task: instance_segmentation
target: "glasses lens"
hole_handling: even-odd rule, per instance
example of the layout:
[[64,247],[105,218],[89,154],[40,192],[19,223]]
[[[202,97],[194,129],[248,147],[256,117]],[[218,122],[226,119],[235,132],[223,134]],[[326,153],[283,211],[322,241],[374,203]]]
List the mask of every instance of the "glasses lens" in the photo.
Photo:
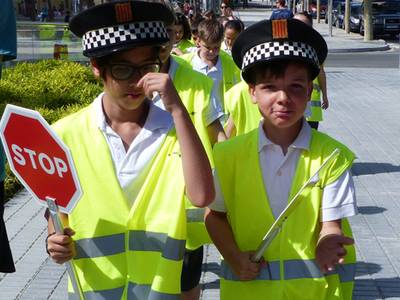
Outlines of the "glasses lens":
[[149,65],[144,65],[139,68],[139,71],[142,76],[143,76],[148,73],[155,73],[159,72],[160,68],[160,65],[158,64],[147,64]]
[[135,68],[129,65],[119,64],[113,64],[115,65],[111,65],[111,74],[114,79],[119,80],[126,80],[132,77],[132,76],[135,72]]
[[158,72],[160,68],[159,64],[153,63],[155,64],[148,64],[141,66],[137,67],[127,64],[114,64],[110,65],[111,74],[114,79],[119,80],[126,80],[131,79],[133,76],[138,75],[143,76],[148,73],[153,72]]

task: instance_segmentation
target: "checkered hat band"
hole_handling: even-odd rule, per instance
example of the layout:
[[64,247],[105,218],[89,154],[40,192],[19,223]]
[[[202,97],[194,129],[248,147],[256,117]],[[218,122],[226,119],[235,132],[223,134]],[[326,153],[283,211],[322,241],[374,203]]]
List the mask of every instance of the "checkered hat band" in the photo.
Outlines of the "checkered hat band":
[[162,21],[147,21],[145,22],[139,22],[126,24],[122,24],[117,26],[103,28],[90,31],[83,35],[82,40],[82,46],[84,51],[99,49],[116,44],[132,41],[137,41],[153,39],[170,39]]
[[274,41],[260,44],[250,49],[245,53],[242,64],[242,69],[258,61],[263,60],[267,60],[274,57],[297,57],[311,60],[315,64],[319,66],[319,62],[317,54],[314,48],[307,44],[299,42],[281,41]]

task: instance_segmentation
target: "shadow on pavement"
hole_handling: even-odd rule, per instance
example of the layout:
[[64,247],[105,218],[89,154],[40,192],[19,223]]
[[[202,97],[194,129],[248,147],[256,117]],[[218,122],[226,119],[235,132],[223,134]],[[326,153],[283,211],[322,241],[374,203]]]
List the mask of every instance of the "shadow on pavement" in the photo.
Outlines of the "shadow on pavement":
[[378,273],[382,270],[382,267],[378,264],[360,261],[357,261],[356,266],[356,277]]
[[361,214],[365,215],[369,215],[378,214],[383,212],[387,210],[387,209],[383,207],[371,206],[359,206],[358,208],[358,212]]
[[354,176],[366,175],[370,174],[389,173],[400,172],[400,166],[387,163],[364,162],[363,162],[355,162],[352,167],[352,172]]

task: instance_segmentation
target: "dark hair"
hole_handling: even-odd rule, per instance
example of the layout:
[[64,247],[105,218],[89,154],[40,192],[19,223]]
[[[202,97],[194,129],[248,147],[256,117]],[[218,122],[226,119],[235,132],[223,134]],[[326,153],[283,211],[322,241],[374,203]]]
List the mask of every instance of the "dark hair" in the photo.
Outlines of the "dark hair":
[[308,25],[312,26],[313,24],[313,19],[310,13],[306,11],[302,11],[297,13],[296,12],[295,17],[298,16],[304,16],[307,20],[309,23]]
[[223,36],[223,29],[222,24],[221,24],[216,20],[204,20],[199,23],[198,30],[198,36],[201,40],[206,41],[212,43],[222,42]]
[[275,2],[277,2],[282,6],[284,7],[286,5],[286,1],[284,0],[278,0]]
[[269,62],[261,61],[260,63],[256,64],[246,71],[244,77],[246,82],[250,84],[257,84],[267,75],[271,75],[275,78],[283,77],[285,72],[289,65],[294,64],[307,68],[308,78],[310,80],[312,80],[312,68],[308,62],[296,60],[286,59],[284,60],[278,60]]
[[194,19],[190,24],[191,32],[192,35],[197,35],[198,31],[198,27],[199,23],[203,21],[204,20],[204,16],[203,18],[200,14],[197,14]]
[[242,21],[238,20],[230,20],[225,24],[224,29],[224,30],[229,29],[227,28],[232,29],[239,33],[244,30],[244,25]]
[[188,21],[185,15],[181,13],[176,13],[176,18],[175,25],[182,25],[183,29],[183,35],[182,39],[190,40],[191,36],[191,29]]

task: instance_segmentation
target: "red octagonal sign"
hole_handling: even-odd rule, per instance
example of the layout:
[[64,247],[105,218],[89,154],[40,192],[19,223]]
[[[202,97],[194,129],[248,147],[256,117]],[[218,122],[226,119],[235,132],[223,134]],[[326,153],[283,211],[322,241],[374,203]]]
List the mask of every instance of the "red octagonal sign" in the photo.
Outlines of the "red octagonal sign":
[[12,105],[7,105],[0,123],[0,132],[4,147],[10,167],[16,176],[41,204],[47,206],[46,197],[54,198],[60,210],[65,213],[70,214],[82,194],[81,188],[79,182],[69,150],[57,136],[50,126],[38,112]]

